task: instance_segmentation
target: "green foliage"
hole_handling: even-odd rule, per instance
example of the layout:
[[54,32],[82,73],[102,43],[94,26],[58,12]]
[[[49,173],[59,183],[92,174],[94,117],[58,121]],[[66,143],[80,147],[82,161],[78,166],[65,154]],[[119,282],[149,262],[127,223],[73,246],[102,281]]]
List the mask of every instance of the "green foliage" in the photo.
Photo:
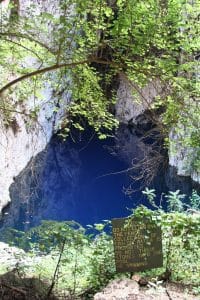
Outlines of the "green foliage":
[[[199,146],[197,146],[199,147],[195,149],[197,149],[196,153],[194,153],[192,160],[192,164],[191,164],[193,169],[197,172],[199,172],[200,168],[200,151]],[[198,144],[199,145],[200,143]]]
[[[66,107],[66,120],[60,128],[67,127],[62,133],[63,137],[67,135],[72,126],[83,131],[85,120],[90,124],[101,138],[105,138],[105,131],[110,130],[117,126],[117,122],[111,112],[116,95],[113,83],[118,77],[123,77],[133,83],[133,93],[141,98],[138,88],[142,88],[149,82],[159,82],[163,90],[159,89],[153,107],[162,108],[161,121],[163,129],[163,133],[167,136],[173,125],[182,145],[199,147],[199,113],[198,96],[199,86],[197,72],[197,63],[194,58],[198,50],[199,42],[199,27],[198,18],[200,6],[198,1],[176,0],[166,2],[151,0],[140,1],[134,0],[109,2],[105,0],[91,0],[83,1],[61,0],[60,5],[60,16],[50,11],[41,11],[40,16],[37,12],[38,6],[31,3],[24,15],[15,20],[15,27],[9,20],[9,14],[2,10],[1,17],[2,28],[0,34],[0,82],[2,87],[6,85],[11,75],[15,78],[27,74],[19,83],[19,87],[15,90],[19,95],[19,89],[23,99],[34,90],[41,89],[45,81],[57,86],[56,91],[61,98],[66,94],[62,91],[70,88],[72,95],[72,104]],[[39,76],[39,86],[34,86],[34,76]],[[13,91],[14,85],[10,84],[7,88]],[[199,165],[195,159],[194,165],[199,170]],[[69,86],[66,82],[67,77],[71,78]],[[40,71],[33,75],[32,77],[31,72],[36,70]],[[0,90],[3,98],[8,97]],[[146,103],[148,99],[140,99]],[[33,63],[27,63],[31,59]]]
[[169,211],[175,211],[179,212],[183,211],[183,203],[182,201],[185,197],[186,196],[182,194],[181,195],[179,190],[178,190],[174,192],[172,191],[170,191],[168,195],[164,196],[166,197],[168,201],[168,205]]
[[[186,208],[188,207],[186,203],[184,204],[183,200],[185,199],[186,195],[182,194],[180,194],[180,190],[173,191],[169,191],[168,194],[164,194],[162,193],[159,206],[155,203],[156,196],[155,189],[144,188],[146,189],[143,191],[142,192],[147,198],[149,202],[153,207],[158,209],[162,209],[162,207],[163,195],[167,200],[167,205],[168,211],[172,212],[175,211],[180,212],[184,210],[184,208]],[[192,195],[190,198],[190,207],[195,208],[192,206],[198,207],[197,204],[199,200],[199,197],[196,191],[193,191]]]
[[34,251],[40,251],[44,253],[48,253],[56,247],[61,248],[64,240],[69,247],[73,243],[78,243],[83,236],[84,236],[85,230],[81,225],[75,222],[71,221],[60,222],[48,221],[43,221],[41,225],[37,227],[31,228],[28,232],[24,232],[9,228],[6,232],[3,232],[3,236],[7,238],[6,242],[10,241],[14,246],[17,245],[22,248],[26,250],[30,250],[34,248]]
[[163,243],[164,267],[162,270],[154,270],[146,272],[145,273],[153,276],[157,275],[161,272],[166,270],[171,272],[171,279],[176,281],[180,281],[184,283],[191,283],[198,286],[200,284],[198,275],[200,271],[200,255],[199,251],[200,241],[200,218],[199,214],[195,215],[190,214],[185,212],[170,212],[166,213],[161,209],[152,211],[142,206],[133,211],[133,215],[142,220],[143,218],[148,219],[154,222],[159,226],[161,226]]
[[[59,293],[63,290],[68,291],[72,298],[77,296],[84,295],[88,299],[111,279],[121,276],[115,272],[114,257],[114,252],[112,238],[110,234],[110,222],[105,220],[103,223],[98,223],[93,225],[88,225],[86,229],[77,223],[73,222],[66,222],[44,221],[40,226],[36,227],[25,233],[11,230],[6,233],[7,240],[31,252],[33,256],[39,257],[39,263],[33,264],[30,268],[34,276],[40,276],[40,278],[45,278],[51,282],[53,274],[56,268],[60,254],[62,253],[56,278],[56,285],[55,290]],[[129,221],[133,215],[138,221],[149,220],[161,227],[162,231],[164,267],[156,270],[146,271],[145,274],[153,277],[157,276],[167,270],[171,272],[171,279],[177,281],[196,286],[195,292],[198,292],[200,265],[200,217],[198,208],[199,206],[199,195],[194,190],[190,199],[190,209],[187,205],[183,206],[179,204],[183,198],[179,191],[173,192],[169,192],[166,198],[168,199],[168,212],[163,211],[162,206],[154,205],[156,194],[154,189],[147,189],[143,192],[149,199],[151,204],[157,209],[153,211],[143,206],[137,207],[129,217]],[[183,211],[184,206],[187,210]]]
[[150,189],[146,187],[144,191],[141,192],[145,195],[146,195],[147,198],[149,202],[152,206],[156,207],[155,202],[155,200],[154,202],[156,196],[155,191],[154,189]]
[[114,256],[113,245],[111,236],[104,231],[105,227],[109,225],[108,221],[90,226],[89,225],[87,230],[74,221],[66,222],[44,221],[40,226],[36,227],[25,233],[10,229],[2,234],[7,238],[6,242],[10,242],[10,244],[20,247],[30,252],[34,256],[40,257],[39,262],[31,266],[31,271],[36,275],[47,279],[51,282],[55,270],[57,265],[59,256],[64,243],[64,249],[59,266],[59,271],[57,275],[57,286],[58,292],[63,289],[67,290],[72,296],[84,293],[88,295],[94,292],[104,285],[111,279],[115,277]]
[[196,210],[200,210],[200,195],[198,195],[198,193],[194,190],[193,189],[191,197],[189,199],[189,204],[191,208]]
[[[73,99],[68,111],[68,115],[71,116],[71,125],[80,130],[85,130],[81,123],[81,119],[83,120],[87,120],[89,125],[94,128],[95,132],[98,134],[100,139],[106,138],[104,131],[106,130],[107,132],[112,131],[113,127],[117,127],[118,123],[113,116],[109,111],[109,109],[112,103],[112,99],[107,99],[105,96],[101,87],[101,81],[102,79],[95,68],[87,66],[77,66],[76,70],[72,71],[73,82],[72,91]],[[72,120],[77,120],[76,122]]]

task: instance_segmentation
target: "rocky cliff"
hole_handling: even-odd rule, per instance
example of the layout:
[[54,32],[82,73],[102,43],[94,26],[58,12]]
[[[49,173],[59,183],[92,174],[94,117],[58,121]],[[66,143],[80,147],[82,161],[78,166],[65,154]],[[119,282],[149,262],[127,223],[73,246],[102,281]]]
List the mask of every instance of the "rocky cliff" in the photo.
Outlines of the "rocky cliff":
[[[53,96],[51,85],[47,84],[42,89],[43,101],[39,100],[33,96],[29,96],[23,107],[27,114],[37,107],[37,119],[31,121],[26,118],[26,115],[19,113],[14,113],[12,120],[8,126],[1,122],[0,135],[0,204],[0,208],[5,207],[10,202],[9,188],[14,183],[16,178],[35,157],[46,148],[59,123],[63,116],[63,112],[62,105],[58,105],[58,99]],[[118,134],[118,145],[122,156],[126,156],[130,163],[136,152],[141,154],[141,150],[144,153],[148,152],[152,153],[152,146],[145,142],[141,138],[143,127],[153,126],[145,116],[150,108],[154,98],[161,89],[158,82],[150,83],[144,89],[139,90],[140,100],[133,95],[133,87],[123,78],[121,78],[118,90],[118,101],[116,105],[116,116],[120,122],[127,125],[133,131],[138,133],[125,140],[125,136]],[[177,168],[179,175],[186,176],[190,176],[195,182],[200,182],[200,175],[193,171],[188,157],[193,155],[193,149],[178,149],[176,155],[170,147],[169,156],[169,164]],[[52,1],[37,1],[38,9],[38,13],[40,10],[53,12],[59,15],[59,1]],[[27,7],[32,3],[28,0],[20,0],[20,13],[25,15]],[[65,94],[64,102],[68,103],[70,99],[70,92]],[[15,107],[16,100],[13,95],[12,103]],[[3,1],[3,6],[8,5],[8,1]],[[16,104],[16,111],[22,109]],[[58,106],[58,111],[54,111],[54,106]],[[172,134],[171,136],[172,141],[176,139]]]
[[[118,91],[118,101],[116,105],[116,115],[118,119],[121,123],[126,124],[133,127],[137,127],[142,122],[144,126],[148,127],[148,122],[152,120],[147,115],[149,110],[151,110],[151,106],[155,97],[160,94],[162,90],[158,82],[153,82],[148,84],[145,88],[141,89],[137,88],[134,84],[130,85],[123,77],[121,79]],[[200,173],[194,169],[193,165],[193,161],[197,154],[197,150],[191,147],[183,146],[180,142],[180,138],[174,132],[172,129],[169,137],[170,143],[168,154],[169,161],[169,165],[177,170],[177,175],[179,176],[190,177],[194,182],[200,183]],[[127,149],[122,152],[126,153],[126,157],[131,161],[132,157],[136,156],[130,154],[135,152],[134,148],[141,148],[136,150],[138,153],[151,151],[151,148],[144,145],[144,139],[141,139],[141,133],[140,138],[137,143],[128,141],[130,139],[125,140],[121,136],[121,141],[123,141],[123,146],[121,142],[119,149]],[[135,89],[136,87],[139,97],[134,95]],[[186,136],[190,132],[186,128],[184,132]],[[133,141],[136,137],[136,134],[132,137]],[[152,126],[149,124],[150,128]],[[147,135],[148,128],[146,132]],[[147,117],[146,119],[145,114]]]
[[[53,107],[58,106],[58,99],[55,99],[52,94],[52,89],[49,83],[44,85],[41,92],[42,100],[32,95],[22,104],[19,104],[18,98],[17,100],[14,93],[13,93],[10,100],[14,108],[14,112],[12,112],[12,120],[7,125],[3,121],[3,113],[1,110],[0,142],[0,207],[1,209],[9,203],[10,199],[9,192],[9,188],[14,181],[16,176],[23,170],[33,157],[35,157],[39,152],[43,151],[53,135],[55,129],[62,117],[63,112],[62,107],[55,112]],[[38,12],[43,10],[57,13],[59,8],[59,1],[36,1],[37,3]],[[25,14],[28,6],[30,6],[32,1],[26,0],[19,0],[19,14]],[[28,115],[37,108],[37,117],[31,120]],[[5,8],[9,3],[9,1],[2,1],[1,5]],[[36,63],[35,59],[30,57],[29,64],[34,64]],[[64,102],[69,100],[70,95],[66,94],[65,97]]]

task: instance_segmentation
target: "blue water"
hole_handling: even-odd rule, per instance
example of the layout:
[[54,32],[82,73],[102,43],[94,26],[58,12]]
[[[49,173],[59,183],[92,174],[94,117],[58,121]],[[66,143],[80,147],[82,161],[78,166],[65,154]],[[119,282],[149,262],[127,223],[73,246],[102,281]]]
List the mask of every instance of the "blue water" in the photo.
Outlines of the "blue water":
[[113,140],[102,141],[94,140],[83,150],[79,153],[81,162],[80,185],[78,188],[78,192],[76,196],[75,202],[79,202],[79,206],[72,216],[72,218],[78,221],[82,224],[85,224],[99,222],[104,219],[108,219],[127,216],[131,212],[126,208],[132,208],[137,201],[137,199],[141,199],[141,193],[139,192],[134,195],[135,200],[129,197],[125,194],[125,190],[129,185],[131,180],[126,171],[128,165],[126,164],[116,156],[112,155],[106,146],[113,146]]
[[[137,207],[140,203],[150,207],[141,190],[141,182],[134,182],[126,170],[130,167],[126,161],[120,158],[115,151],[115,140],[113,137],[103,141],[94,136],[91,140],[91,135],[86,135],[79,138],[70,138],[65,142],[54,136],[44,152],[39,154],[31,165],[15,179],[15,183],[11,186],[10,191],[12,201],[10,206],[4,212],[4,216],[1,224],[4,228],[10,226],[22,230],[28,230],[29,228],[40,224],[42,220],[54,220],[58,221],[73,220],[83,225],[98,223],[104,220],[109,220],[113,218],[119,218],[128,216],[131,209]],[[178,178],[177,184],[174,179],[178,176],[171,178],[170,186],[166,184],[165,175],[165,170],[161,170],[153,185],[158,191],[157,201],[159,202],[159,194],[166,192],[170,189],[173,190],[179,189],[187,194],[191,193],[192,187],[191,183],[184,179]],[[135,192],[129,197],[125,192],[130,185]]]
[[[83,225],[92,224],[114,218],[126,216],[130,214],[130,210],[142,197],[141,191],[134,194],[132,198],[126,195],[125,190],[130,185],[131,180],[126,171],[129,166],[117,156],[112,154],[112,148],[114,145],[114,139],[108,139],[105,141],[101,141],[94,137],[90,142],[87,138],[80,142],[69,140],[64,145],[61,141],[61,147],[66,147],[65,176],[60,176],[59,173],[63,173],[63,170],[58,171],[59,183],[55,194],[55,187],[50,184],[47,188],[48,181],[44,178],[49,176],[48,172],[43,174],[43,182],[45,182],[45,189],[48,189],[49,200],[47,199],[48,205],[44,210],[41,217],[43,219],[56,220],[60,221],[65,220],[73,220],[78,222]],[[54,199],[57,198],[57,205],[51,199],[51,194],[54,194]],[[47,197],[43,186],[41,186],[43,197]],[[58,168],[58,164],[51,167],[49,173],[52,172],[52,168]],[[47,163],[49,166],[49,159],[47,153]],[[72,172],[77,168],[76,175]],[[134,186],[139,188],[139,182]],[[49,167],[44,167],[47,171]],[[73,152],[73,155],[68,153]],[[69,159],[70,154],[71,158]]]
[[[124,217],[130,215],[130,209],[136,206],[144,200],[141,191],[135,192],[131,197],[126,195],[125,191],[132,181],[126,171],[129,165],[114,152],[115,140],[112,138],[102,141],[95,137],[91,139],[91,135],[86,135],[79,140],[76,137],[76,143],[73,137],[64,142],[56,137],[54,137],[41,157],[41,153],[31,166],[31,170],[35,169],[35,173],[28,169],[17,178],[15,182],[10,189],[11,193],[12,201],[5,214],[3,225],[7,227],[10,226],[22,230],[28,230],[29,228],[40,224],[42,220],[54,220],[58,221],[73,220],[84,226],[115,218]],[[31,192],[24,195],[24,182],[25,183],[25,189]],[[139,183],[135,183],[134,188],[139,190]],[[37,169],[37,173],[36,180],[34,177]]]

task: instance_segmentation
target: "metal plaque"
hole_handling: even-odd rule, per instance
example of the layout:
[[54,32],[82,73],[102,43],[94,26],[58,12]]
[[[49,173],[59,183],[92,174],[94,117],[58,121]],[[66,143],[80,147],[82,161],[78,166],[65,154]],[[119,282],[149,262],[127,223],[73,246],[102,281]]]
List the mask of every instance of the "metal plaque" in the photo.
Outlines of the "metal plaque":
[[132,218],[130,219],[124,218],[119,219],[112,219],[112,226],[115,256],[116,272],[126,272],[143,271],[149,269],[161,267],[163,266],[162,239],[161,228],[151,221],[146,219],[140,220]]

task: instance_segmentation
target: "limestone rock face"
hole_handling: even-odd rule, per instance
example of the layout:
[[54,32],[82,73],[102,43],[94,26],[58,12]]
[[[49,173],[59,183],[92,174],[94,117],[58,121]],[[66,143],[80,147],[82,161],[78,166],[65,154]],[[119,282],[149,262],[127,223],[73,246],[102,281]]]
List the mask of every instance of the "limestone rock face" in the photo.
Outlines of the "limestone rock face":
[[[24,105],[23,109],[27,114],[37,106],[38,112],[37,120],[31,122],[23,115],[16,113],[11,124],[6,127],[1,121],[0,128],[0,210],[10,202],[9,187],[14,183],[15,179],[24,169],[31,160],[39,153],[45,149],[63,116],[63,106],[70,101],[70,91],[64,95],[63,103],[59,104],[57,99],[52,96],[52,87],[46,84],[42,90],[43,100],[38,100],[31,96],[29,97]],[[118,97],[118,101],[116,105],[116,115],[119,121],[127,125],[130,123],[134,124],[138,122],[138,117],[144,114],[144,112],[150,108],[153,100],[160,91],[160,86],[158,82],[152,82],[142,89],[138,89],[138,87],[129,83],[125,78],[121,78],[119,88],[117,93]],[[170,165],[177,167],[178,175],[191,176],[193,180],[200,182],[200,175],[192,170],[191,161],[188,161],[188,157],[193,155],[192,149],[181,149],[176,155],[170,152],[169,159]],[[120,137],[121,141],[118,145],[128,148],[123,153],[131,162],[131,157],[129,154],[133,149],[132,145],[134,144],[134,154],[139,153],[141,148],[145,152],[147,148],[139,138],[134,135],[126,142],[124,138]],[[48,0],[38,0],[33,2],[37,5],[38,14],[41,10],[50,12],[59,15],[59,0],[54,1]],[[25,15],[27,9],[33,1],[29,0],[20,0],[20,13]],[[134,90],[140,93],[140,100],[134,94]],[[9,4],[9,0],[5,0],[1,3],[5,6]],[[52,108],[59,105],[58,111],[54,112]],[[16,104],[15,110],[22,110]],[[30,59],[33,65],[36,61]],[[13,106],[15,106],[15,99],[13,99]]]
[[[38,113],[37,120],[31,121],[22,115],[20,114],[16,114],[11,124],[6,127],[2,122],[0,129],[0,204],[0,208],[2,208],[10,201],[9,192],[9,186],[13,183],[15,178],[26,166],[30,160],[45,148],[53,134],[56,127],[62,117],[62,108],[55,114],[53,108],[55,105],[53,98],[52,100],[51,88],[47,87],[43,90],[44,100],[37,103],[33,101],[33,97],[29,98],[24,106],[27,113],[30,112],[33,107],[38,104],[39,111]],[[68,100],[66,97],[66,103]]]
[[169,164],[177,169],[177,174],[181,176],[190,176],[195,182],[200,183],[200,172],[197,172],[193,167],[193,161],[194,159],[197,155],[198,150],[190,147],[183,147],[183,146],[179,144],[179,140],[176,134],[173,134],[173,130],[170,135],[171,143],[169,151]]
[[[128,82],[127,78],[121,77],[119,87],[117,93],[117,97],[118,101],[117,101],[115,109],[116,109],[116,116],[118,120],[122,123],[129,123],[130,121],[135,122],[137,117],[142,114],[143,114],[145,110],[150,109],[154,98],[161,92],[161,88],[159,82],[152,82],[147,85],[142,89],[138,87],[135,84]],[[140,95],[138,97],[136,93]]]
[[[12,117],[13,121],[7,127],[1,120],[0,129],[0,210],[10,202],[9,189],[10,185],[14,182],[15,178],[26,166],[30,160],[45,148],[53,134],[55,129],[58,125],[63,116],[63,105],[68,102],[70,98],[70,94],[65,93],[65,97],[57,112],[54,112],[53,108],[58,105],[58,100],[52,96],[52,89],[50,85],[46,84],[41,91],[42,99],[39,100],[32,95],[20,106],[15,98],[15,94],[12,95],[12,102],[13,106],[16,111],[25,111],[24,115],[20,113],[14,113]],[[44,10],[55,13],[58,13],[59,1],[36,1],[38,6],[38,10]],[[24,14],[27,8],[33,2],[28,0],[20,0],[20,13]],[[37,107],[37,119],[32,121],[26,116]],[[30,57],[29,63],[33,65],[35,63],[34,59]],[[10,1],[2,1],[4,6],[8,5]]]
[[[134,124],[137,126],[145,112],[151,109],[152,104],[155,97],[162,92],[159,82],[152,82],[142,89],[139,89],[135,84],[131,83],[131,85],[123,76],[120,80],[119,88],[117,94],[118,100],[116,106],[116,116],[121,123],[126,124]],[[169,159],[169,165],[177,169],[177,175],[182,176],[191,177],[192,180],[200,184],[200,173],[194,170],[193,165],[193,160],[196,156],[198,152],[194,149],[180,145],[179,140],[176,135],[174,135],[172,130],[170,137],[171,143],[170,148],[168,153]],[[127,152],[127,158],[129,155],[129,160],[131,160],[130,154],[132,150],[130,149],[135,147],[133,143],[128,141],[123,145]],[[137,142],[137,148],[140,143],[140,148],[144,150],[148,150],[141,138],[138,144]],[[139,95],[140,96],[135,96],[135,90]],[[121,141],[120,146],[121,148]]]
[[79,184],[79,176],[81,164],[79,157],[79,153],[68,144],[63,142],[57,138],[52,138],[44,150],[36,155],[20,173],[10,187],[10,195],[11,201],[8,212],[3,212],[2,217],[2,223],[4,228],[9,227],[16,227],[22,229],[28,229],[39,224],[41,220],[49,219],[54,220],[64,220],[69,219],[73,214],[74,210],[77,211],[76,203],[73,200]]

